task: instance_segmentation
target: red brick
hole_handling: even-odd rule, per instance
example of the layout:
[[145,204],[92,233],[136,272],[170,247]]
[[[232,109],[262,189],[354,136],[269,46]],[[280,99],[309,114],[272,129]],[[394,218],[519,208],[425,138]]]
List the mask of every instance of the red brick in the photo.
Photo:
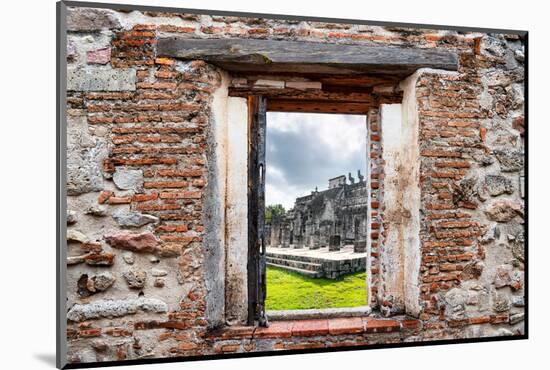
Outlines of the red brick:
[[379,333],[399,331],[401,326],[399,322],[395,320],[383,319],[366,319],[366,333]]
[[405,319],[401,321],[401,324],[402,328],[407,329],[419,329],[421,325],[421,321],[420,320],[412,319]]
[[479,316],[481,317],[477,317],[469,318],[468,321],[471,324],[481,324],[490,323],[491,321],[491,317],[489,316]]
[[329,334],[333,335],[350,334],[362,333],[364,330],[364,324],[363,320],[359,317],[353,318],[344,318],[328,319],[328,326]]
[[160,198],[163,199],[199,199],[202,197],[202,193],[199,191],[185,191],[183,192],[163,192],[160,194]]
[[108,203],[111,204],[127,204],[131,203],[132,199],[132,197],[120,197],[112,196],[108,199]]
[[103,331],[99,328],[92,328],[94,329],[81,330],[78,332],[78,336],[81,337],[96,337],[101,336],[101,331]]
[[324,335],[328,334],[328,321],[323,319],[317,320],[299,320],[294,323],[292,330],[292,336],[307,336]]
[[163,225],[159,226],[156,228],[156,232],[187,232],[188,230],[188,225],[184,224],[176,224],[174,225]]
[[154,200],[158,199],[158,193],[152,193],[148,194],[137,194],[133,195],[132,200],[132,201],[137,202],[142,202]]
[[197,344],[192,342],[187,341],[185,342],[179,343],[178,346],[179,349],[184,351],[191,350],[198,348],[198,346]]
[[487,130],[485,127],[481,127],[479,130],[480,140],[483,142],[485,142]]
[[141,211],[154,211],[173,210],[178,210],[182,208],[182,206],[178,204],[154,204],[144,203],[140,203],[136,205],[136,209],[137,209]]
[[294,322],[292,321],[271,321],[269,327],[260,327],[256,330],[254,334],[254,338],[286,338],[291,337],[292,333],[292,329]]
[[98,198],[98,203],[100,204],[104,204],[107,200],[108,202],[109,198],[113,195],[113,192],[111,191],[101,191]]
[[439,227],[448,228],[463,228],[474,227],[478,226],[478,222],[464,221],[443,221],[445,222],[440,222],[436,225]]
[[422,156],[433,157],[461,157],[462,155],[461,153],[456,151],[438,150],[423,150],[421,153]]
[[145,182],[144,185],[145,188],[181,188],[186,187],[190,184],[189,183],[185,181],[166,181],[162,182]]
[[155,64],[162,65],[170,66],[174,65],[176,61],[174,59],[162,57],[159,57],[155,59]]
[[445,162],[436,162],[435,165],[437,167],[443,167],[462,168],[470,168],[471,166],[469,162],[463,161],[449,161]]
[[506,323],[509,321],[509,315],[507,314],[500,314],[496,315],[491,315],[491,324],[495,324]]
[[128,337],[133,335],[133,332],[124,328],[118,328],[114,327],[116,328],[109,328],[105,330],[105,334],[115,337]]

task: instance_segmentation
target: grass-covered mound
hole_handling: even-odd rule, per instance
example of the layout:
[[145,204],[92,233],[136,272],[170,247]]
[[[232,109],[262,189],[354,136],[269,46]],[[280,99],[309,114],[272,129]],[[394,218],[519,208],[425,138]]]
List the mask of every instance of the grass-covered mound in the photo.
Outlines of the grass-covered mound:
[[347,275],[334,280],[322,278],[312,278],[279,268],[268,266],[266,271],[267,277],[267,289],[266,310],[275,310],[312,309],[326,308],[349,307],[363,306],[367,304],[366,289],[366,272],[360,272]]

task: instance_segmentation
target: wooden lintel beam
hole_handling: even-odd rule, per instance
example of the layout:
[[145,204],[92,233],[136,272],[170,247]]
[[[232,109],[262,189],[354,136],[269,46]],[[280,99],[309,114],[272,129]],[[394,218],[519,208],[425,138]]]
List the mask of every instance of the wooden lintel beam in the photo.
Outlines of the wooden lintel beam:
[[158,39],[157,55],[189,60],[202,59],[230,71],[252,71],[276,73],[289,72],[304,73],[347,74],[374,73],[384,73],[405,75],[424,67],[449,70],[458,70],[458,58],[456,53],[448,50],[369,45],[355,45],[275,40],[233,39],[192,39],[180,37],[167,37]]
[[378,107],[378,105],[372,102],[368,103],[360,102],[341,102],[319,101],[287,99],[267,99],[267,110],[274,112],[290,112],[313,113],[324,113],[347,114],[367,114],[368,110],[373,107]]

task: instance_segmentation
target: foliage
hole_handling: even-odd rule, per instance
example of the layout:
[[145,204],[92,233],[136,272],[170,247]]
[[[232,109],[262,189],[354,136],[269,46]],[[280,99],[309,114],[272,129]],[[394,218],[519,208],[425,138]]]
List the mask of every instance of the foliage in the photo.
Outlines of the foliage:
[[346,275],[337,279],[313,278],[308,277],[289,271],[275,267],[267,266],[267,287],[266,310],[275,310],[310,309],[365,306],[367,304],[366,285],[366,272],[359,272]]
[[286,211],[284,207],[280,204],[276,204],[274,205],[270,205],[266,207],[265,208],[265,222],[269,224],[272,218],[273,217],[281,217],[285,215]]

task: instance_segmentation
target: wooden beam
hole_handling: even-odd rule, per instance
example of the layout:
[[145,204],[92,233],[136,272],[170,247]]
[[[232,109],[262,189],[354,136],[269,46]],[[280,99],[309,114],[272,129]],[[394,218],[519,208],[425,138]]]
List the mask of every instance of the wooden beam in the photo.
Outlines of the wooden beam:
[[372,106],[376,106],[382,104],[400,103],[402,100],[402,92],[397,92],[390,95],[377,95],[372,93],[372,91],[368,92],[340,91],[326,91],[322,90],[318,91],[303,91],[292,89],[246,89],[229,87],[228,96],[241,97],[247,97],[251,95],[260,95],[268,97],[270,101],[286,102],[288,100],[296,101],[296,104],[303,101],[313,101],[325,104],[330,103],[338,104],[343,103],[363,103]]
[[267,111],[284,112],[318,113],[351,114],[367,114],[369,108],[378,107],[378,103],[371,102],[367,103],[363,102],[339,102],[307,100],[283,99],[267,99]]
[[352,45],[308,42],[273,40],[231,39],[193,39],[178,37],[168,37],[158,39],[157,55],[189,60],[205,60],[229,71],[282,73],[287,72],[300,73],[347,74],[378,73],[407,75],[422,67],[451,70],[458,70],[458,58],[456,53],[447,50],[365,45]]

